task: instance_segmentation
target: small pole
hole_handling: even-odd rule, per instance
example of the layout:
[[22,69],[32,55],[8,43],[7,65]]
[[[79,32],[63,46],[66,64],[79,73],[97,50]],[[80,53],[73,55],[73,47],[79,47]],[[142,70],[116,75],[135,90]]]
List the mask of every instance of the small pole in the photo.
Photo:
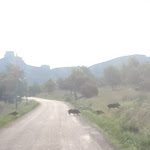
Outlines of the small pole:
[[28,105],[28,88],[26,88],[26,105]]

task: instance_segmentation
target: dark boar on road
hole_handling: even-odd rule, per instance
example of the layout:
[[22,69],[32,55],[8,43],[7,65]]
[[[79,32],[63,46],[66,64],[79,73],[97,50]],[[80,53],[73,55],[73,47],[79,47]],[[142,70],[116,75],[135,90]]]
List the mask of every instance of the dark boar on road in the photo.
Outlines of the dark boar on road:
[[72,109],[68,110],[68,112],[69,116],[70,114],[74,114],[75,116],[75,114],[78,115],[79,115],[80,111],[76,109]]
[[115,103],[113,104],[109,104],[108,106],[109,110],[111,108],[119,108],[121,105],[119,103]]

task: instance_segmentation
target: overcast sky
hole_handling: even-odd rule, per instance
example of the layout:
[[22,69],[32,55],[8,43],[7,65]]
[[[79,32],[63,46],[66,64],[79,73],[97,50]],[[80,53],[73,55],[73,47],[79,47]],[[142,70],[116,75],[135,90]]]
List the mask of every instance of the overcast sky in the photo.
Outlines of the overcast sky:
[[142,54],[150,56],[150,0],[0,0],[0,57],[1,59],[6,51],[14,51],[19,56],[28,64],[36,66],[40,66],[44,64],[50,65],[51,68],[74,66],[88,66],[115,58],[120,56],[136,54]]

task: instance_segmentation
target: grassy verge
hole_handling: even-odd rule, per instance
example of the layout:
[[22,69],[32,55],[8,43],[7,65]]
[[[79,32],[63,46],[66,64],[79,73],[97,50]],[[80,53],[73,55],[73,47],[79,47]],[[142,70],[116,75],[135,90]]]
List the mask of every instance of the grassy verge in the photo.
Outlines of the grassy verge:
[[[72,100],[71,101],[72,97],[66,97],[66,93],[62,92],[61,95],[58,91],[61,100],[66,100],[73,104],[75,108],[79,109],[80,110],[83,117],[89,122],[103,133],[111,142],[122,150],[150,150],[150,120],[149,122],[150,114],[150,94],[137,91],[131,88],[123,88],[117,91],[112,91],[111,89],[107,88],[103,88],[99,90],[99,95],[96,97],[88,99],[81,99],[76,101]],[[121,104],[121,105],[120,109],[116,108],[109,109],[106,105],[113,103],[117,103],[117,102]],[[104,112],[106,114],[98,115],[93,112],[96,110],[100,110]],[[57,95],[57,92],[54,93]],[[56,96],[55,99],[57,99]]]
[[15,116],[10,115],[8,114],[17,110],[15,110],[15,106],[16,105],[2,102],[0,102],[0,127],[4,126],[5,125],[19,117],[32,110],[38,106],[39,104],[38,102],[30,100],[28,103],[27,105],[26,103],[23,99],[18,105],[17,111],[19,114]]
[[[76,108],[80,109],[84,118],[99,129],[101,131],[102,131],[111,142],[122,150],[150,150],[150,122],[148,118],[150,117],[150,101],[149,94],[147,93],[142,93],[135,91],[131,89],[123,89],[119,91],[112,91],[109,89],[101,89],[100,92],[99,96],[98,96],[94,98],[81,100],[75,101],[77,102],[72,101],[72,103]],[[111,103],[115,103],[118,102],[122,105],[119,109],[115,108],[114,108],[110,110],[108,109],[107,105]],[[106,113],[102,115],[96,115],[93,110],[101,110]]]

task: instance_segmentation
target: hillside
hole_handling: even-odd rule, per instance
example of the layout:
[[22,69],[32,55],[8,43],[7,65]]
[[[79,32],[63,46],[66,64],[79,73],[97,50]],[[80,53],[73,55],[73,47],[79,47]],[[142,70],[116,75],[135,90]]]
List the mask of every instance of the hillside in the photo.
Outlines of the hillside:
[[[74,67],[66,67],[51,69],[50,68],[48,65],[42,65],[41,67],[37,67],[26,64],[22,59],[23,58],[14,55],[14,52],[10,51],[9,51],[5,54],[4,58],[0,59],[0,72],[5,72],[8,65],[13,64],[17,64],[25,73],[25,75],[29,84],[32,84],[36,82],[40,84],[44,83],[44,82],[50,78],[54,80],[56,80],[59,78],[64,78],[68,77],[71,73],[71,72]],[[99,77],[103,75],[103,73],[104,69],[110,65],[115,65],[113,66],[119,67],[122,63],[126,63],[127,62],[129,58],[133,57],[137,58],[140,62],[150,62],[150,58],[145,56],[146,55],[132,55],[130,56],[125,56],[116,58],[105,62],[99,63],[89,67],[90,71],[97,77]]]
[[120,57],[104,62],[97,64],[94,65],[89,67],[90,71],[97,77],[103,76],[103,73],[104,69],[111,65],[115,66],[116,67],[120,67],[123,63],[127,63],[129,59],[130,58],[134,57],[135,58],[140,62],[150,62],[150,57],[148,57],[144,55],[130,55],[128,56],[124,56]]
[[4,58],[0,59],[0,72],[6,72],[7,68],[10,64],[17,64],[24,72],[26,77],[29,84],[37,83],[41,84],[48,80],[50,78],[56,80],[61,77],[61,78],[65,78],[65,77],[69,76],[72,70],[72,67],[68,67],[52,69],[52,71],[48,65],[42,65],[41,67],[37,67],[26,64],[22,59],[23,58],[14,55],[14,52],[10,51],[9,51],[5,54]]

